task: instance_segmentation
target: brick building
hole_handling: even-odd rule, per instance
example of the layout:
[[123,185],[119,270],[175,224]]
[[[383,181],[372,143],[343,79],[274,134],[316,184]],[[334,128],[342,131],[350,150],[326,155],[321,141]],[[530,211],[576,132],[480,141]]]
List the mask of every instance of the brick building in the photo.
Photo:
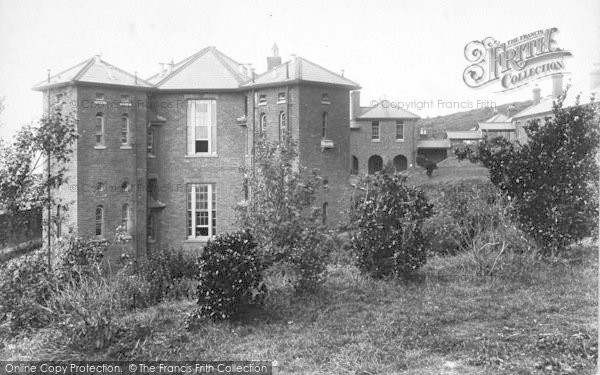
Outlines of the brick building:
[[345,220],[348,204],[345,193],[350,175],[349,91],[359,89],[359,84],[301,57],[282,63],[276,48],[268,59],[268,70],[259,76],[213,47],[208,47],[178,63],[163,64],[159,73],[145,80],[119,69],[96,56],[39,83],[32,89],[43,92],[45,112],[58,103],[77,116],[79,135],[68,170],[69,182],[58,191],[61,203],[52,214],[63,218],[62,230],[73,230],[86,237],[113,239],[118,225],[127,229],[131,249],[139,252],[150,246],[197,248],[214,234],[234,230],[234,205],[243,199],[243,177],[239,167],[252,163],[252,151],[256,137],[265,137],[270,141],[277,141],[286,131],[298,142],[299,164],[309,168],[316,168],[328,182],[328,190],[317,198],[331,226]]

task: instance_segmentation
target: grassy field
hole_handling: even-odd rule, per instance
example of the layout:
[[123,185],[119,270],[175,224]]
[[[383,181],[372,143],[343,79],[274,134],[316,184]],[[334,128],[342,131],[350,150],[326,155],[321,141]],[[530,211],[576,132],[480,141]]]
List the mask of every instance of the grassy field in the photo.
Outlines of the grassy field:
[[464,273],[462,256],[432,259],[413,281],[377,281],[361,276],[352,265],[330,265],[327,285],[314,295],[300,296],[271,280],[272,290],[264,309],[248,315],[245,321],[234,323],[204,323],[195,331],[187,331],[183,323],[185,314],[196,307],[192,301],[171,302],[116,317],[116,322],[123,328],[110,346],[104,350],[86,349],[62,336],[60,329],[46,329],[4,343],[0,350],[0,358],[16,360],[35,359],[171,359],[220,359],[277,360],[277,374],[595,374],[597,353],[597,247],[590,245],[578,250],[568,259],[541,264],[534,274],[519,278],[494,278],[474,277]]

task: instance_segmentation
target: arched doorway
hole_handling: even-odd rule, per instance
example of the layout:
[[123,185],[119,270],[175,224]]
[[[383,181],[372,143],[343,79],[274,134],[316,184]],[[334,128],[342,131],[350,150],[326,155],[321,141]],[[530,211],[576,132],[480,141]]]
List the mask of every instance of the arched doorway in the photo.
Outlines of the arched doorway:
[[369,174],[373,174],[382,170],[383,168],[383,162],[382,158],[378,155],[373,155],[369,158],[368,163],[368,172]]
[[353,155],[352,154],[352,159],[351,172],[349,172],[353,175],[357,175],[359,171],[359,162],[357,157]]
[[407,159],[405,156],[401,155],[397,155],[393,160],[393,164],[394,166],[395,172],[400,172],[406,170],[408,166]]

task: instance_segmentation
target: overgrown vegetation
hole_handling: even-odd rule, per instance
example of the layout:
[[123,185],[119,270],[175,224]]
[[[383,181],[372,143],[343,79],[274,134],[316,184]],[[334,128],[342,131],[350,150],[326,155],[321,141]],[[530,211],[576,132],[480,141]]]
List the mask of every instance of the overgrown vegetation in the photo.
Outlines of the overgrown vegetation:
[[422,232],[423,221],[432,214],[432,207],[421,190],[406,186],[406,178],[400,175],[391,175],[384,173],[366,177],[363,181],[365,193],[358,196],[353,212],[353,217],[357,232],[350,243],[357,256],[357,265],[360,270],[377,278],[390,276],[399,277],[413,272],[425,264],[427,255],[426,242]]
[[323,282],[329,249],[326,245],[327,232],[323,225],[321,210],[313,207],[318,192],[323,186],[323,182],[316,171],[310,171],[298,165],[296,145],[290,138],[279,144],[271,143],[261,139],[255,147],[255,162],[253,166],[243,169],[246,179],[246,186],[248,198],[236,207],[239,227],[249,231],[255,239],[264,265],[279,270],[300,292],[313,289]]
[[597,232],[598,219],[599,168],[596,159],[600,142],[599,120],[596,103],[563,108],[561,98],[554,106],[554,118],[548,119],[543,126],[536,119],[526,129],[529,140],[526,144],[512,143],[501,137],[485,141],[474,148],[469,147],[455,150],[458,158],[467,158],[473,162],[479,162],[489,169],[491,181],[503,191],[514,204],[517,219],[522,229],[539,243],[546,254],[555,254],[571,244]]

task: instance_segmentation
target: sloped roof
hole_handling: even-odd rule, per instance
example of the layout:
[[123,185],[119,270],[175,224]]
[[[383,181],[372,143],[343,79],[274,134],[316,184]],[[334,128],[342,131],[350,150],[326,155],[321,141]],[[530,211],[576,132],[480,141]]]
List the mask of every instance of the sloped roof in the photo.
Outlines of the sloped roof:
[[358,119],[362,120],[369,119],[419,119],[419,116],[408,111],[402,108],[388,106],[378,105],[370,108],[361,114]]
[[173,89],[200,89],[204,90],[209,89],[234,89],[239,88],[241,84],[249,80],[249,78],[242,69],[242,65],[221,52],[214,47],[210,46],[174,65],[171,72],[163,76],[157,75],[150,77],[150,81],[155,83],[157,88],[166,90]]
[[490,122],[480,122],[482,123],[478,123],[478,128],[483,131],[514,131],[516,130],[515,125],[510,122],[498,122],[494,123]]
[[510,122],[510,117],[507,116],[507,115],[500,113],[496,113],[496,114],[484,122],[498,123],[503,122]]
[[473,140],[482,139],[482,134],[480,130],[475,130],[473,131],[447,131],[446,133],[447,139],[454,140]]
[[555,99],[551,95],[540,100],[540,102],[531,106],[526,108],[512,117],[513,120],[524,117],[533,116],[551,112],[553,108],[553,103]]
[[103,60],[99,56],[95,56],[89,59],[55,75],[35,85],[32,90],[40,91],[52,87],[76,82],[138,87],[144,87],[151,88],[152,84],[113,65]]
[[449,139],[429,139],[427,140],[419,140],[417,143],[417,148],[451,148],[451,144]]
[[279,65],[256,77],[253,82],[247,82],[243,86],[258,86],[289,83],[287,82],[298,82],[296,81],[323,83],[334,85],[349,87],[355,89],[361,88],[358,84],[321,66],[306,59],[298,56],[291,60]]
[[[579,104],[588,104],[591,95],[596,95],[596,101],[598,98],[597,96],[600,92],[600,86],[597,86],[590,89],[583,89],[576,87],[570,87],[567,92],[567,95],[563,102],[563,107],[571,107],[577,105],[577,96],[580,100]],[[539,103],[531,106],[518,113],[512,117],[512,120],[528,117],[532,117],[549,114],[553,111],[553,105],[557,98],[552,96],[548,96],[542,99]]]

